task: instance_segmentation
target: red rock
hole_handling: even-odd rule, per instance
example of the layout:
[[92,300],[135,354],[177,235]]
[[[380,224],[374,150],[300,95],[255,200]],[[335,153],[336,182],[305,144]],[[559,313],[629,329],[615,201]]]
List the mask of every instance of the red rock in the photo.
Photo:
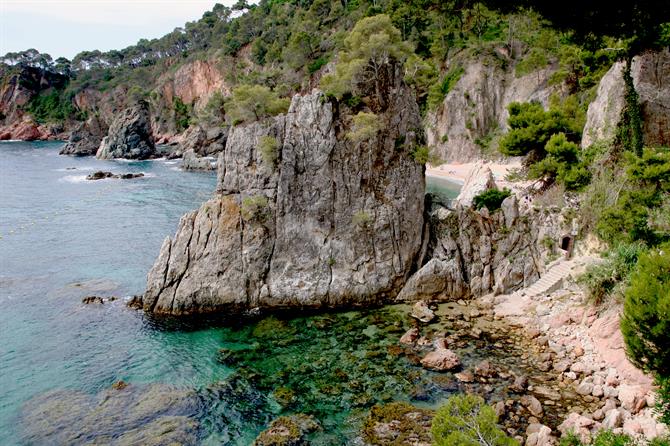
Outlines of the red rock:
[[421,361],[422,366],[426,368],[438,371],[445,371],[452,370],[460,366],[460,360],[454,352],[448,349],[438,349],[427,354]]
[[407,345],[411,345],[415,343],[419,337],[419,331],[417,328],[413,328],[409,330],[401,337],[399,343]]

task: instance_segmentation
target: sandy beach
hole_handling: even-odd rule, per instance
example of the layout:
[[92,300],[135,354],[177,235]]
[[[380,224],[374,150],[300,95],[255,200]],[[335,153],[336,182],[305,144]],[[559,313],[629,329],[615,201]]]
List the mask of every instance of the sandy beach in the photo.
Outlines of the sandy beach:
[[[456,183],[463,184],[466,178],[476,163],[449,163],[436,166],[427,166],[426,173],[427,176],[438,177],[443,178]],[[508,183],[505,179],[507,175],[511,170],[521,168],[520,162],[515,162],[506,164],[490,162],[484,162],[491,170],[494,176],[496,183],[500,186]]]

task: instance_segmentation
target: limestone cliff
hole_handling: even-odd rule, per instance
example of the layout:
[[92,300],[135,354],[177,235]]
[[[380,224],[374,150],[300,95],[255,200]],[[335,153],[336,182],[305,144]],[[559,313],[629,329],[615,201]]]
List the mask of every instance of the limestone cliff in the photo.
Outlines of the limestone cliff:
[[498,60],[484,60],[470,61],[463,66],[464,73],[449,92],[440,106],[426,117],[426,131],[428,144],[435,149],[435,154],[445,161],[452,162],[468,162],[483,158],[482,149],[488,136],[494,132],[506,128],[508,115],[507,106],[513,102],[539,101],[546,106],[552,93],[562,91],[562,85],[549,85],[549,79],[556,68],[550,67],[518,78],[512,69],[503,68]]
[[[147,289],[143,298],[143,309],[157,313],[182,314],[221,311],[238,311],[252,308],[321,307],[361,305],[390,300],[398,293],[414,268],[422,245],[424,193],[424,167],[416,163],[411,156],[420,122],[418,107],[410,90],[403,85],[399,68],[391,70],[388,106],[377,113],[382,129],[369,140],[359,143],[350,142],[346,136],[350,128],[350,114],[329,101],[321,92],[294,96],[287,115],[232,128],[218,163],[218,184],[215,196],[197,210],[183,216],[174,239],[166,239],[154,266],[148,275]],[[276,161],[263,156],[258,148],[260,137],[271,136],[276,142]]]
[[[643,121],[643,139],[645,144],[649,146],[670,146],[670,48],[660,51],[649,51],[633,58],[631,70],[634,85],[639,97]],[[623,74],[624,62],[615,63],[601,81],[598,87],[596,99],[588,106],[587,120],[582,139],[582,146],[586,148],[598,140],[610,140],[614,138],[624,104],[624,85]]]

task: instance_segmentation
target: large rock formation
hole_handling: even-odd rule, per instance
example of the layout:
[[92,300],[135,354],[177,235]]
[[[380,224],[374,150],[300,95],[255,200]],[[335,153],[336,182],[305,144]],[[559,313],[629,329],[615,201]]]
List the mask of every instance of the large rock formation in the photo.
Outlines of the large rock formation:
[[178,150],[184,153],[190,150],[201,156],[206,156],[216,154],[224,150],[228,134],[228,127],[218,127],[204,128],[199,125],[195,125],[188,128],[182,135]]
[[84,122],[78,125],[72,132],[68,141],[63,147],[59,153],[65,155],[86,156],[95,155],[100,146],[102,140],[106,133],[107,129],[106,125],[98,117],[94,115]]
[[181,166],[183,170],[213,170],[216,168],[211,158],[198,156],[192,149],[188,149],[183,155],[182,162]]
[[[400,70],[388,67],[386,108],[377,112],[381,129],[375,136],[361,143],[353,143],[346,137],[351,123],[350,115],[331,103],[319,92],[294,97],[287,115],[236,127],[231,130],[225,149],[219,156],[217,192],[213,198],[182,218],[174,239],[166,239],[155,264],[149,273],[147,289],[143,297],[143,309],[157,313],[183,314],[204,312],[245,310],[250,308],[329,307],[370,304],[394,298],[412,271],[422,246],[424,194],[424,167],[413,160],[410,154],[417,142],[415,131],[420,128],[420,118],[414,95],[403,85]],[[259,138],[271,135],[277,142],[276,163],[259,153]]]
[[508,115],[507,106],[513,102],[539,101],[547,107],[551,94],[562,92],[562,85],[550,85],[548,81],[556,69],[551,67],[517,78],[513,69],[504,69],[498,60],[478,60],[466,63],[463,74],[446,96],[442,104],[434,111],[428,114],[426,122],[426,131],[428,143],[439,157],[448,162],[467,162],[481,159],[483,146],[492,133],[506,128]]
[[492,171],[484,162],[477,162],[472,168],[465,179],[464,183],[458,196],[456,199],[457,202],[466,207],[472,205],[475,197],[480,194],[490,189],[496,189],[497,187]]
[[[643,139],[646,146],[670,146],[670,48],[660,51],[649,51],[633,58],[631,70],[634,85],[639,97],[643,121]],[[617,127],[621,119],[621,112],[624,106],[624,99],[625,87],[623,77],[624,62],[618,62],[611,67],[599,84],[596,98],[588,107],[587,120],[582,139],[582,146],[587,147],[599,140],[611,140],[615,137]]]
[[108,135],[104,137],[96,154],[96,158],[103,159],[123,158],[134,159],[145,159],[153,157],[156,153],[156,149],[149,121],[149,114],[148,105],[144,102],[140,102],[136,105],[125,109],[120,115],[116,117],[109,129]]
[[477,297],[490,293],[505,293],[531,284],[539,278],[542,263],[538,245],[538,228],[527,215],[520,215],[517,197],[511,196],[504,200],[501,210],[491,213],[485,208],[479,211],[470,207],[458,206],[454,211],[436,205],[431,214],[428,262],[412,276],[398,296],[398,300],[409,301],[424,299],[439,299],[444,300]]

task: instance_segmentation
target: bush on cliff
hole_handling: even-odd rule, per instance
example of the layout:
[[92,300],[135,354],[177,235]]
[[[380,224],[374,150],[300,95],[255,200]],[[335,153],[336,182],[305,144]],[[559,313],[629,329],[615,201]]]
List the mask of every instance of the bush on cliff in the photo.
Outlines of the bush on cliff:
[[663,421],[670,424],[670,405],[668,380],[670,379],[670,313],[670,244],[665,244],[640,256],[637,267],[631,278],[630,284],[626,290],[623,315],[621,321],[621,329],[625,342],[628,358],[639,368],[654,375],[661,388],[659,407]]
[[241,85],[233,89],[231,96],[226,104],[226,110],[233,124],[258,120],[286,112],[291,101],[286,98],[280,98],[278,94],[266,86],[258,85]]
[[490,189],[477,195],[473,199],[473,204],[475,208],[479,210],[483,207],[485,207],[491,212],[498,210],[501,206],[503,201],[508,197],[511,196],[511,191],[508,189],[499,190],[497,189]]
[[479,445],[496,446],[518,446],[518,441],[508,437],[497,425],[498,418],[493,408],[487,405],[481,397],[474,395],[456,395],[449,398],[445,405],[438,409],[433,420],[431,429],[435,446],[475,446]]

